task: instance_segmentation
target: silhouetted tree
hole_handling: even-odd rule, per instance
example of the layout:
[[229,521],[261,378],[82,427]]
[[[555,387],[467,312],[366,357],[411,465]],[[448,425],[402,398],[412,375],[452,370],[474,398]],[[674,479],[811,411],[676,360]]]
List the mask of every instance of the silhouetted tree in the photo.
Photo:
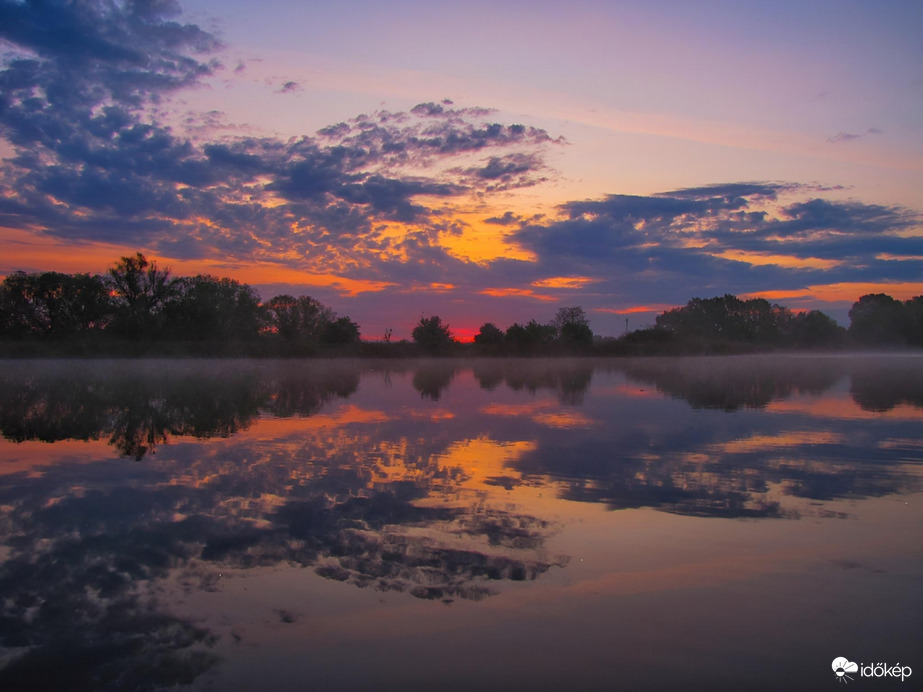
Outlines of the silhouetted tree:
[[515,323],[506,330],[505,342],[514,352],[523,353],[530,353],[550,345],[557,335],[557,329],[552,325],[543,325],[533,319],[525,326]]
[[488,322],[481,326],[478,333],[474,337],[474,342],[481,346],[498,346],[502,344],[504,340],[504,332],[492,323]]
[[100,277],[87,274],[70,275],[54,272],[35,274],[15,272],[6,277],[0,286],[0,334],[10,337],[35,336],[54,338],[63,338],[105,328],[112,316],[112,304],[106,286]]
[[173,298],[164,308],[165,328],[169,336],[182,339],[203,340],[248,340],[258,336],[264,321],[259,295],[249,286],[228,278],[219,278],[207,275],[200,275],[193,277],[181,277],[174,282],[175,292]]
[[108,282],[115,296],[116,310],[113,326],[118,332],[131,338],[151,337],[158,336],[162,322],[161,314],[165,305],[175,293],[175,282],[169,278],[169,270],[159,270],[155,262],[148,261],[141,252],[132,257],[122,257],[108,272]]
[[923,346],[923,296],[917,296],[904,302],[904,313],[905,335],[909,345],[920,347]]
[[417,369],[414,374],[412,382],[413,386],[420,394],[421,398],[438,401],[443,393],[450,385],[456,373],[456,368],[452,365],[442,365],[437,363],[424,366]]
[[449,325],[443,323],[440,317],[436,316],[422,317],[411,333],[415,343],[428,353],[438,353],[448,348],[453,342]]
[[792,315],[781,327],[784,333],[787,345],[802,348],[833,347],[842,343],[846,333],[845,329],[837,324],[835,320],[819,310],[813,310],[808,312]]
[[563,307],[559,309],[551,324],[556,329],[558,338],[562,343],[573,346],[587,346],[593,343],[593,334],[589,325],[589,321],[583,309],[577,305],[573,307]]
[[775,343],[780,336],[779,323],[785,319],[785,310],[763,299],[757,298],[744,301],[733,295],[727,294],[722,297],[707,299],[695,298],[689,301],[686,306],[667,311],[658,316],[655,321],[657,327],[683,335],[712,340],[768,344]]
[[849,312],[850,321],[849,336],[854,342],[865,345],[902,345],[906,343],[903,321],[903,304],[887,294],[865,294],[854,304]]
[[281,337],[287,340],[298,340],[319,343],[328,324],[334,321],[336,317],[332,310],[313,298],[303,296],[298,298],[288,295],[280,295],[271,299],[266,305],[271,325]]
[[356,343],[360,342],[360,331],[359,326],[348,317],[340,317],[332,321],[327,323],[323,330],[321,339],[323,343],[331,345],[344,345]]

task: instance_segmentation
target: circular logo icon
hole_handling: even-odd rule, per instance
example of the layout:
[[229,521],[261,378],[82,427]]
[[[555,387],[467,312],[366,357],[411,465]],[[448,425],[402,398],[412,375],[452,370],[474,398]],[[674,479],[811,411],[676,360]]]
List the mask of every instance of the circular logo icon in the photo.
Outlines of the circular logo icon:
[[832,668],[839,682],[847,683],[846,682],[853,679],[848,673],[854,673],[858,672],[858,665],[854,662],[850,662],[846,657],[836,657],[832,663]]

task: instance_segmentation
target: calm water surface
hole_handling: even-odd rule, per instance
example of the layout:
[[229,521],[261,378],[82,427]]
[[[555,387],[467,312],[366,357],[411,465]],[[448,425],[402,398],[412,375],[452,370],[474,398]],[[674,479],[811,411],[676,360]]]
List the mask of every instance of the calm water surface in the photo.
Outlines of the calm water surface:
[[[139,690],[175,687],[199,690],[413,689],[490,690],[829,689],[836,685],[832,659],[907,665],[923,681],[923,356],[754,358],[695,359],[367,362],[325,361],[6,361],[0,378],[0,690]],[[912,689],[912,681],[859,679],[855,689]]]

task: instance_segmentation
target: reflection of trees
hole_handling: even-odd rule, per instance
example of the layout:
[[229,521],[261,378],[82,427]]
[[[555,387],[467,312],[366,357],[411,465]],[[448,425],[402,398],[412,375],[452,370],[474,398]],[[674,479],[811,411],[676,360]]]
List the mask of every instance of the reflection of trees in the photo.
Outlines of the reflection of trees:
[[450,385],[457,371],[457,367],[450,362],[440,361],[422,362],[414,371],[413,380],[413,385],[422,398],[438,401],[443,393]]
[[[0,532],[4,543],[0,568],[0,644],[21,654],[0,670],[2,689],[143,689],[187,683],[212,663],[210,631],[175,616],[150,596],[172,580],[198,580],[203,588],[218,588],[217,572],[297,564],[327,579],[427,599],[483,599],[505,582],[534,579],[562,561],[545,553],[549,525],[515,506],[493,506],[469,488],[468,470],[446,464],[445,445],[486,434],[471,424],[497,425],[492,438],[535,441],[485,484],[552,486],[568,500],[603,503],[613,508],[648,507],[697,517],[793,517],[786,496],[813,500],[884,495],[912,487],[901,468],[907,449],[874,446],[882,429],[857,420],[829,422],[823,435],[787,438],[779,449],[771,441],[787,432],[782,417],[700,411],[657,397],[628,402],[606,387],[582,404],[599,424],[575,431],[534,425],[527,417],[516,417],[517,437],[502,437],[510,420],[461,415],[442,423],[438,442],[425,421],[412,420],[300,427],[292,436],[271,440],[232,436],[262,414],[310,415],[335,398],[351,396],[358,388],[360,370],[353,364],[260,363],[225,366],[158,362],[147,372],[130,363],[76,371],[72,363],[6,373],[0,381],[0,428],[12,441],[111,438],[122,452],[138,457],[168,436],[218,437],[191,460],[161,453],[149,464],[60,464],[44,475],[8,475],[0,488]],[[743,359],[695,359],[683,361],[621,361],[605,365],[699,406],[735,410],[798,392],[820,392],[851,372],[853,397],[868,408],[919,402],[919,377],[894,359],[891,370],[861,369],[848,360],[787,359],[788,366]],[[580,404],[593,376],[594,361],[481,361],[472,366],[479,385],[528,392],[551,390],[566,404]],[[436,363],[433,386],[412,382],[417,391],[443,392],[459,366]],[[887,429],[890,440],[916,439],[912,420]],[[877,390],[884,381],[896,382],[888,400]]]
[[[23,474],[0,486],[0,531],[7,550],[0,566],[0,645],[21,654],[0,670],[3,689],[151,689],[190,682],[216,660],[208,648],[215,635],[172,614],[150,594],[166,592],[159,584],[197,580],[202,588],[218,588],[217,572],[297,564],[329,579],[425,599],[481,599],[494,593],[499,582],[533,580],[562,560],[544,555],[543,546],[550,527],[544,521],[506,506],[496,509],[462,488],[465,470],[441,466],[436,445],[417,433],[398,440],[372,438],[364,428],[347,425],[332,434],[330,428],[300,428],[296,436],[274,443],[233,437],[208,443],[222,446],[220,454],[175,460],[165,453],[143,466],[104,460],[95,464],[58,464],[52,473],[32,477]],[[289,391],[274,384],[258,397],[250,386],[226,381],[228,397],[239,386],[250,397],[243,421],[262,405],[288,413],[332,394],[319,384],[325,376],[308,376]],[[184,430],[222,434],[230,428],[206,424],[205,401],[218,392],[191,378],[186,401],[193,415]],[[175,383],[159,390],[162,396],[142,398],[148,405],[136,418],[157,423],[132,429],[166,429],[161,417],[172,408]],[[215,400],[215,411],[226,412],[226,406]]]
[[835,360],[801,359],[740,356],[678,359],[628,359],[620,362],[620,367],[629,378],[655,386],[660,392],[687,400],[693,408],[715,408],[730,411],[742,408],[762,408],[772,401],[797,393],[819,394],[833,386],[844,374],[842,366]]
[[863,409],[873,411],[887,411],[900,404],[923,407],[923,371],[916,356],[889,355],[880,358],[846,357],[828,358],[751,356],[672,359],[666,358],[644,358],[619,360],[618,367],[631,379],[655,386],[660,392],[687,400],[693,408],[717,408],[729,411],[745,408],[761,408],[773,401],[800,393],[817,395],[831,388],[838,380],[849,375],[851,383],[850,392],[855,402]]
[[282,372],[273,372],[262,383],[262,405],[275,416],[286,417],[294,415],[311,415],[318,412],[324,404],[336,398],[347,398],[355,392],[359,384],[359,370],[352,366],[337,367],[326,364],[321,367],[302,370],[285,368]]
[[15,441],[38,440],[49,442],[67,439],[89,440],[107,437],[120,454],[139,460],[173,436],[192,436],[200,438],[229,435],[248,426],[264,409],[280,416],[315,414],[325,402],[337,397],[348,397],[358,386],[359,372],[352,368],[290,368],[262,373],[256,369],[236,366],[212,367],[166,361],[146,361],[141,364],[76,368],[74,363],[33,373],[9,374],[0,381],[0,430],[5,438]]
[[534,393],[543,389],[555,391],[563,404],[580,405],[591,382],[594,369],[594,362],[587,360],[563,359],[557,360],[533,359],[507,359],[505,360],[479,361],[473,365],[474,374],[483,389],[492,390],[503,381],[514,391],[524,390]]
[[[918,484],[902,467],[908,453],[902,439],[916,439],[913,423],[895,422],[891,435],[895,443],[882,448],[876,435],[855,421],[824,420],[813,434],[798,435],[805,430],[801,422],[795,431],[777,431],[778,438],[747,428],[754,440],[730,438],[711,426],[729,418],[698,419],[685,428],[677,421],[659,420],[660,403],[624,411],[598,428],[583,431],[580,437],[551,438],[514,463],[516,470],[526,478],[543,477],[557,483],[562,497],[570,500],[605,503],[613,508],[654,507],[661,510],[697,516],[752,517],[792,516],[781,500],[787,496],[821,501],[847,497],[873,497],[899,492]],[[886,410],[902,402],[920,406],[923,381],[920,359],[893,356],[883,360],[860,358],[755,357],[619,360],[605,365],[698,408],[737,409],[763,407],[773,401],[797,394],[820,395],[846,376],[851,377],[851,393],[857,404],[868,410]],[[771,429],[774,421],[761,418],[759,423]],[[515,479],[505,478],[507,487],[517,484]]]
[[923,372],[919,366],[912,367],[920,358],[886,356],[877,360],[873,367],[863,367],[857,364],[851,368],[851,395],[858,405],[865,410],[882,412],[890,410],[901,404],[907,404],[923,409]]

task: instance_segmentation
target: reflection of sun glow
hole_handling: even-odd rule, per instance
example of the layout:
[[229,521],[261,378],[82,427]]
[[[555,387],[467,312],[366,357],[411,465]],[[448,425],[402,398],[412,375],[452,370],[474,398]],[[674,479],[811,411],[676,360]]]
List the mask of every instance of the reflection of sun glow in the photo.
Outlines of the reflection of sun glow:
[[30,477],[40,475],[45,471],[45,467],[61,463],[93,463],[101,459],[110,458],[111,447],[106,439],[80,440],[56,440],[52,446],[44,441],[30,440],[13,443],[0,439],[0,477],[9,474],[23,473]]
[[[443,452],[426,459],[417,458],[411,451],[411,446],[406,439],[377,445],[372,485],[417,479],[428,474],[445,483],[455,491],[465,487],[482,490],[490,479],[510,475],[509,466],[523,455],[536,449],[536,443],[530,441],[500,442],[483,436],[454,442]],[[431,498],[419,502],[443,502],[444,498]]]
[[477,438],[460,441],[453,444],[442,454],[437,457],[443,467],[459,467],[463,469],[467,477],[466,485],[482,485],[488,479],[508,474],[510,464],[525,454],[536,449],[538,444],[531,441],[499,442],[486,437]]
[[725,453],[731,454],[738,453],[747,453],[759,451],[770,450],[781,447],[793,447],[805,445],[822,445],[837,444],[841,442],[843,438],[841,434],[823,431],[792,431],[781,433],[777,435],[757,435],[730,441],[716,445],[716,448]]
[[331,413],[321,413],[306,417],[284,418],[264,418],[250,430],[238,434],[245,435],[250,431],[254,436],[277,438],[295,434],[301,431],[317,430],[323,428],[337,428],[352,424],[374,424],[386,422],[392,419],[388,415],[380,411],[364,409],[354,405],[345,405]]
[[584,428],[593,426],[596,421],[578,412],[572,411],[557,411],[559,412],[543,413],[536,414],[532,419],[536,422],[549,427],[563,429]]
[[771,413],[793,413],[804,414],[812,417],[838,419],[880,419],[884,418],[892,420],[923,420],[923,409],[907,404],[899,404],[887,411],[871,411],[862,409],[856,402],[851,399],[828,396],[802,400],[797,399],[791,400],[770,402],[764,410]]
[[422,419],[437,422],[455,419],[455,414],[447,409],[421,410],[415,410],[406,411],[405,415],[414,419]]
[[481,413],[494,416],[515,417],[528,417],[534,422],[548,427],[565,429],[582,428],[590,427],[596,424],[594,420],[577,411],[569,410],[548,410],[557,408],[556,402],[548,400],[541,400],[535,402],[520,404],[492,404],[481,408]]

